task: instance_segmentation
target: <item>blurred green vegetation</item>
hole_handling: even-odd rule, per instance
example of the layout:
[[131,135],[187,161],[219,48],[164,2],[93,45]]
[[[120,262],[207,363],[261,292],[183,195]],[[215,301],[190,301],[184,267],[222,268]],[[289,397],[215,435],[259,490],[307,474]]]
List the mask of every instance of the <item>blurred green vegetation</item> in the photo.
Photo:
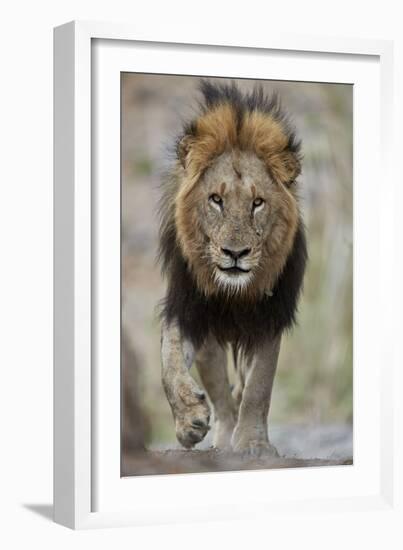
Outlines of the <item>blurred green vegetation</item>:
[[[138,158],[133,164],[133,178],[135,178],[137,176],[150,176],[152,173],[152,162],[149,158],[145,157],[141,157],[143,158]],[[136,181],[133,179],[132,182],[133,183]]]
[[[299,180],[302,211],[307,230],[309,260],[296,328],[284,337],[274,389],[270,416],[273,422],[314,424],[329,423],[352,423],[353,413],[353,269],[352,87],[348,85],[264,81],[263,86],[268,91],[277,90],[296,127],[303,144],[303,172]],[[125,74],[122,79],[122,223],[123,322],[141,365],[141,390],[139,398],[152,427],[151,444],[175,441],[172,417],[160,381],[159,329],[155,308],[165,292],[156,262],[157,228],[156,207],[159,196],[159,174],[165,167],[166,158],[165,148],[175,136],[183,120],[192,113],[197,97],[197,78],[189,77]],[[241,88],[250,89],[254,81],[238,81]]]

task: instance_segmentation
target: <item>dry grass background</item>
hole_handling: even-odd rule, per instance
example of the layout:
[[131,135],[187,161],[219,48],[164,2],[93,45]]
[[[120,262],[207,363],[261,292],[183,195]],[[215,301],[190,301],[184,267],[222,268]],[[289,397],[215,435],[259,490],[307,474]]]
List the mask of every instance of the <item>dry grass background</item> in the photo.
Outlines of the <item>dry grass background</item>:
[[[352,341],[353,310],[352,259],[353,200],[352,169],[352,87],[348,85],[265,81],[260,84],[269,92],[277,89],[303,141],[303,173],[299,180],[302,210],[306,225],[310,258],[306,275],[304,292],[299,311],[299,324],[283,341],[270,416],[274,426],[304,426],[303,439],[310,427],[320,440],[326,439],[326,426],[344,437],[351,446],[353,372],[352,367],[353,346]],[[195,101],[198,97],[196,77],[124,74],[122,81],[122,326],[137,357],[138,369],[137,383],[139,404],[147,420],[149,447],[171,446],[175,440],[172,418],[160,381],[159,330],[155,308],[164,293],[164,285],[155,262],[157,243],[156,207],[159,195],[160,175],[167,163],[166,148],[179,130],[182,121],[195,112]],[[242,89],[251,89],[253,81],[237,81]]]

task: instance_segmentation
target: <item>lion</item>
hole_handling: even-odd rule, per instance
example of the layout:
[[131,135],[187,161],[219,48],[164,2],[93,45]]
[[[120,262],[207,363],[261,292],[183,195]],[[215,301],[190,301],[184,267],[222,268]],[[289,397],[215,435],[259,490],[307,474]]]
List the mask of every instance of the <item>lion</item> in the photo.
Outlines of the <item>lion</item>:
[[[236,85],[216,84],[202,79],[200,86],[202,98],[198,115],[186,125],[176,143],[174,164],[164,182],[160,208],[160,242],[159,257],[167,288],[161,311],[162,334],[161,339],[162,383],[173,414],[177,439],[184,448],[190,449],[203,440],[210,428],[210,401],[214,416],[213,445],[217,448],[258,455],[265,453],[276,456],[277,452],[268,437],[268,416],[282,333],[294,326],[307,256],[305,233],[297,195],[297,178],[301,171],[301,145],[276,96],[267,97],[260,86],[244,95]],[[232,348],[236,366],[236,383],[230,387],[227,369],[227,348]],[[204,388],[200,388],[189,372],[194,362]]]

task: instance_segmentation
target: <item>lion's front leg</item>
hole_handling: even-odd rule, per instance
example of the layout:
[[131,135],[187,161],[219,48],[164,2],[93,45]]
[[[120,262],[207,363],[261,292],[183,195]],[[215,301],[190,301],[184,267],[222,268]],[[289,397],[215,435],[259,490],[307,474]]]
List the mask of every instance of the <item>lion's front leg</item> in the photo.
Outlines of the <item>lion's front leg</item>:
[[195,362],[202,382],[208,394],[214,409],[214,427],[213,446],[219,449],[226,449],[231,448],[231,438],[235,426],[236,416],[236,407],[231,394],[227,371],[227,358],[225,349],[222,348],[214,338],[210,336],[203,345],[196,355]]
[[238,421],[232,437],[232,446],[235,451],[246,452],[257,455],[266,453],[278,456],[276,449],[269,443],[267,421],[270,404],[272,388],[276,369],[280,346],[281,335],[266,342],[257,353],[247,372],[239,412]]
[[162,329],[161,351],[162,361],[162,378],[163,386],[174,416],[177,440],[186,448],[191,448],[205,437],[209,429],[210,412],[204,391],[199,388],[189,373],[194,357],[194,350],[190,342],[183,339],[176,324],[168,325],[164,323]]

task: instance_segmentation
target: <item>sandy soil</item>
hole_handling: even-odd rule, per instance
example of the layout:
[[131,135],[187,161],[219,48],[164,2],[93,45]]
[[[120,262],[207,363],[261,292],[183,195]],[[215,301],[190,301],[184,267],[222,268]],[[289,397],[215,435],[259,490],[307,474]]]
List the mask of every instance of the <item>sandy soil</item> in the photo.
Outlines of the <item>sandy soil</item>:
[[272,469],[349,465],[353,463],[352,458],[348,457],[336,459],[310,459],[281,457],[277,458],[269,457],[250,457],[239,454],[211,449],[209,450],[179,450],[149,451],[125,456],[122,466],[122,476],[189,473],[196,473],[218,471]]

